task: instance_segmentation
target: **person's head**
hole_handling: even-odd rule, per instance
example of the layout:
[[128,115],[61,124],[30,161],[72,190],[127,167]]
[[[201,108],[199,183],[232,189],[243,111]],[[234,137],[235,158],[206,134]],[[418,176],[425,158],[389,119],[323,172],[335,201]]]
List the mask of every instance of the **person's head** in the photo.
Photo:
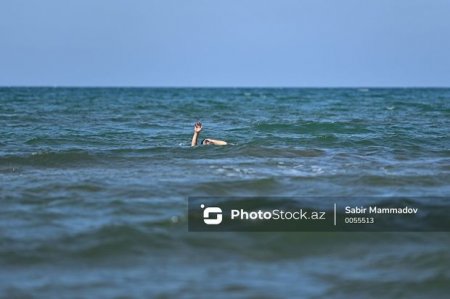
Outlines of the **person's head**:
[[201,143],[203,145],[209,145],[212,144],[210,145],[215,144],[213,142],[208,139],[203,139]]

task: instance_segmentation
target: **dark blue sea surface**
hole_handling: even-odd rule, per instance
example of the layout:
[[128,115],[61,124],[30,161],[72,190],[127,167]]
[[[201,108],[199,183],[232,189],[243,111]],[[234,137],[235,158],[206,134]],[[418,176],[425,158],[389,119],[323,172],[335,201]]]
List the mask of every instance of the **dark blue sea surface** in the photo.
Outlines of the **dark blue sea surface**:
[[[450,198],[450,89],[271,89],[107,88],[0,88],[0,297],[5,298],[305,298],[445,298],[450,291],[450,233],[196,233],[187,231],[187,196],[363,196],[424,198],[423,206],[434,203],[424,200],[431,197]],[[204,125],[201,138],[225,139],[231,145],[190,147],[194,124],[199,119]]]

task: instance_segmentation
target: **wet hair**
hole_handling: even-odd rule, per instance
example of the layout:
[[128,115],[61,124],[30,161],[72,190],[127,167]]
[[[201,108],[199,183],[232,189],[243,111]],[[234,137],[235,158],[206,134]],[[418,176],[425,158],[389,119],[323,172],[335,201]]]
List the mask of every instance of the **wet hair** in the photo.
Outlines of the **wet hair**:
[[201,142],[202,145],[204,145],[206,141],[206,139],[203,139]]

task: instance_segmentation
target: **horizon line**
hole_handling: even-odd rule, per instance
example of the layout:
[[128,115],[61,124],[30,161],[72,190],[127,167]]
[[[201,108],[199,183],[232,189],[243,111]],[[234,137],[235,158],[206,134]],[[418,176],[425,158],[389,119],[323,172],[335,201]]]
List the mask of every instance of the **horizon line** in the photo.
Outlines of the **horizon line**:
[[432,88],[441,89],[445,89],[450,88],[450,86],[437,86],[439,85],[431,86],[383,86],[232,86],[228,85],[220,86],[202,86],[198,85],[190,86],[165,86],[147,85],[149,86],[141,85],[131,85],[127,86],[123,85],[75,85],[0,85],[0,88],[127,88],[170,89],[317,89],[321,88],[330,89],[403,89],[407,88],[418,89]]

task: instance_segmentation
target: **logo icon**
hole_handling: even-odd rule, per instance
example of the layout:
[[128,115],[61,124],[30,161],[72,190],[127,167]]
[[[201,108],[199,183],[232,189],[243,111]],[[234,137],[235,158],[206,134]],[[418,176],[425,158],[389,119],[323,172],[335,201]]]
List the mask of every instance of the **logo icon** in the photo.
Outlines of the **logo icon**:
[[[201,208],[204,209],[203,213],[204,223],[208,225],[217,225],[221,223],[222,221],[222,209],[218,207],[207,207],[206,209],[204,204],[201,204]],[[216,217],[210,217],[211,214]]]

